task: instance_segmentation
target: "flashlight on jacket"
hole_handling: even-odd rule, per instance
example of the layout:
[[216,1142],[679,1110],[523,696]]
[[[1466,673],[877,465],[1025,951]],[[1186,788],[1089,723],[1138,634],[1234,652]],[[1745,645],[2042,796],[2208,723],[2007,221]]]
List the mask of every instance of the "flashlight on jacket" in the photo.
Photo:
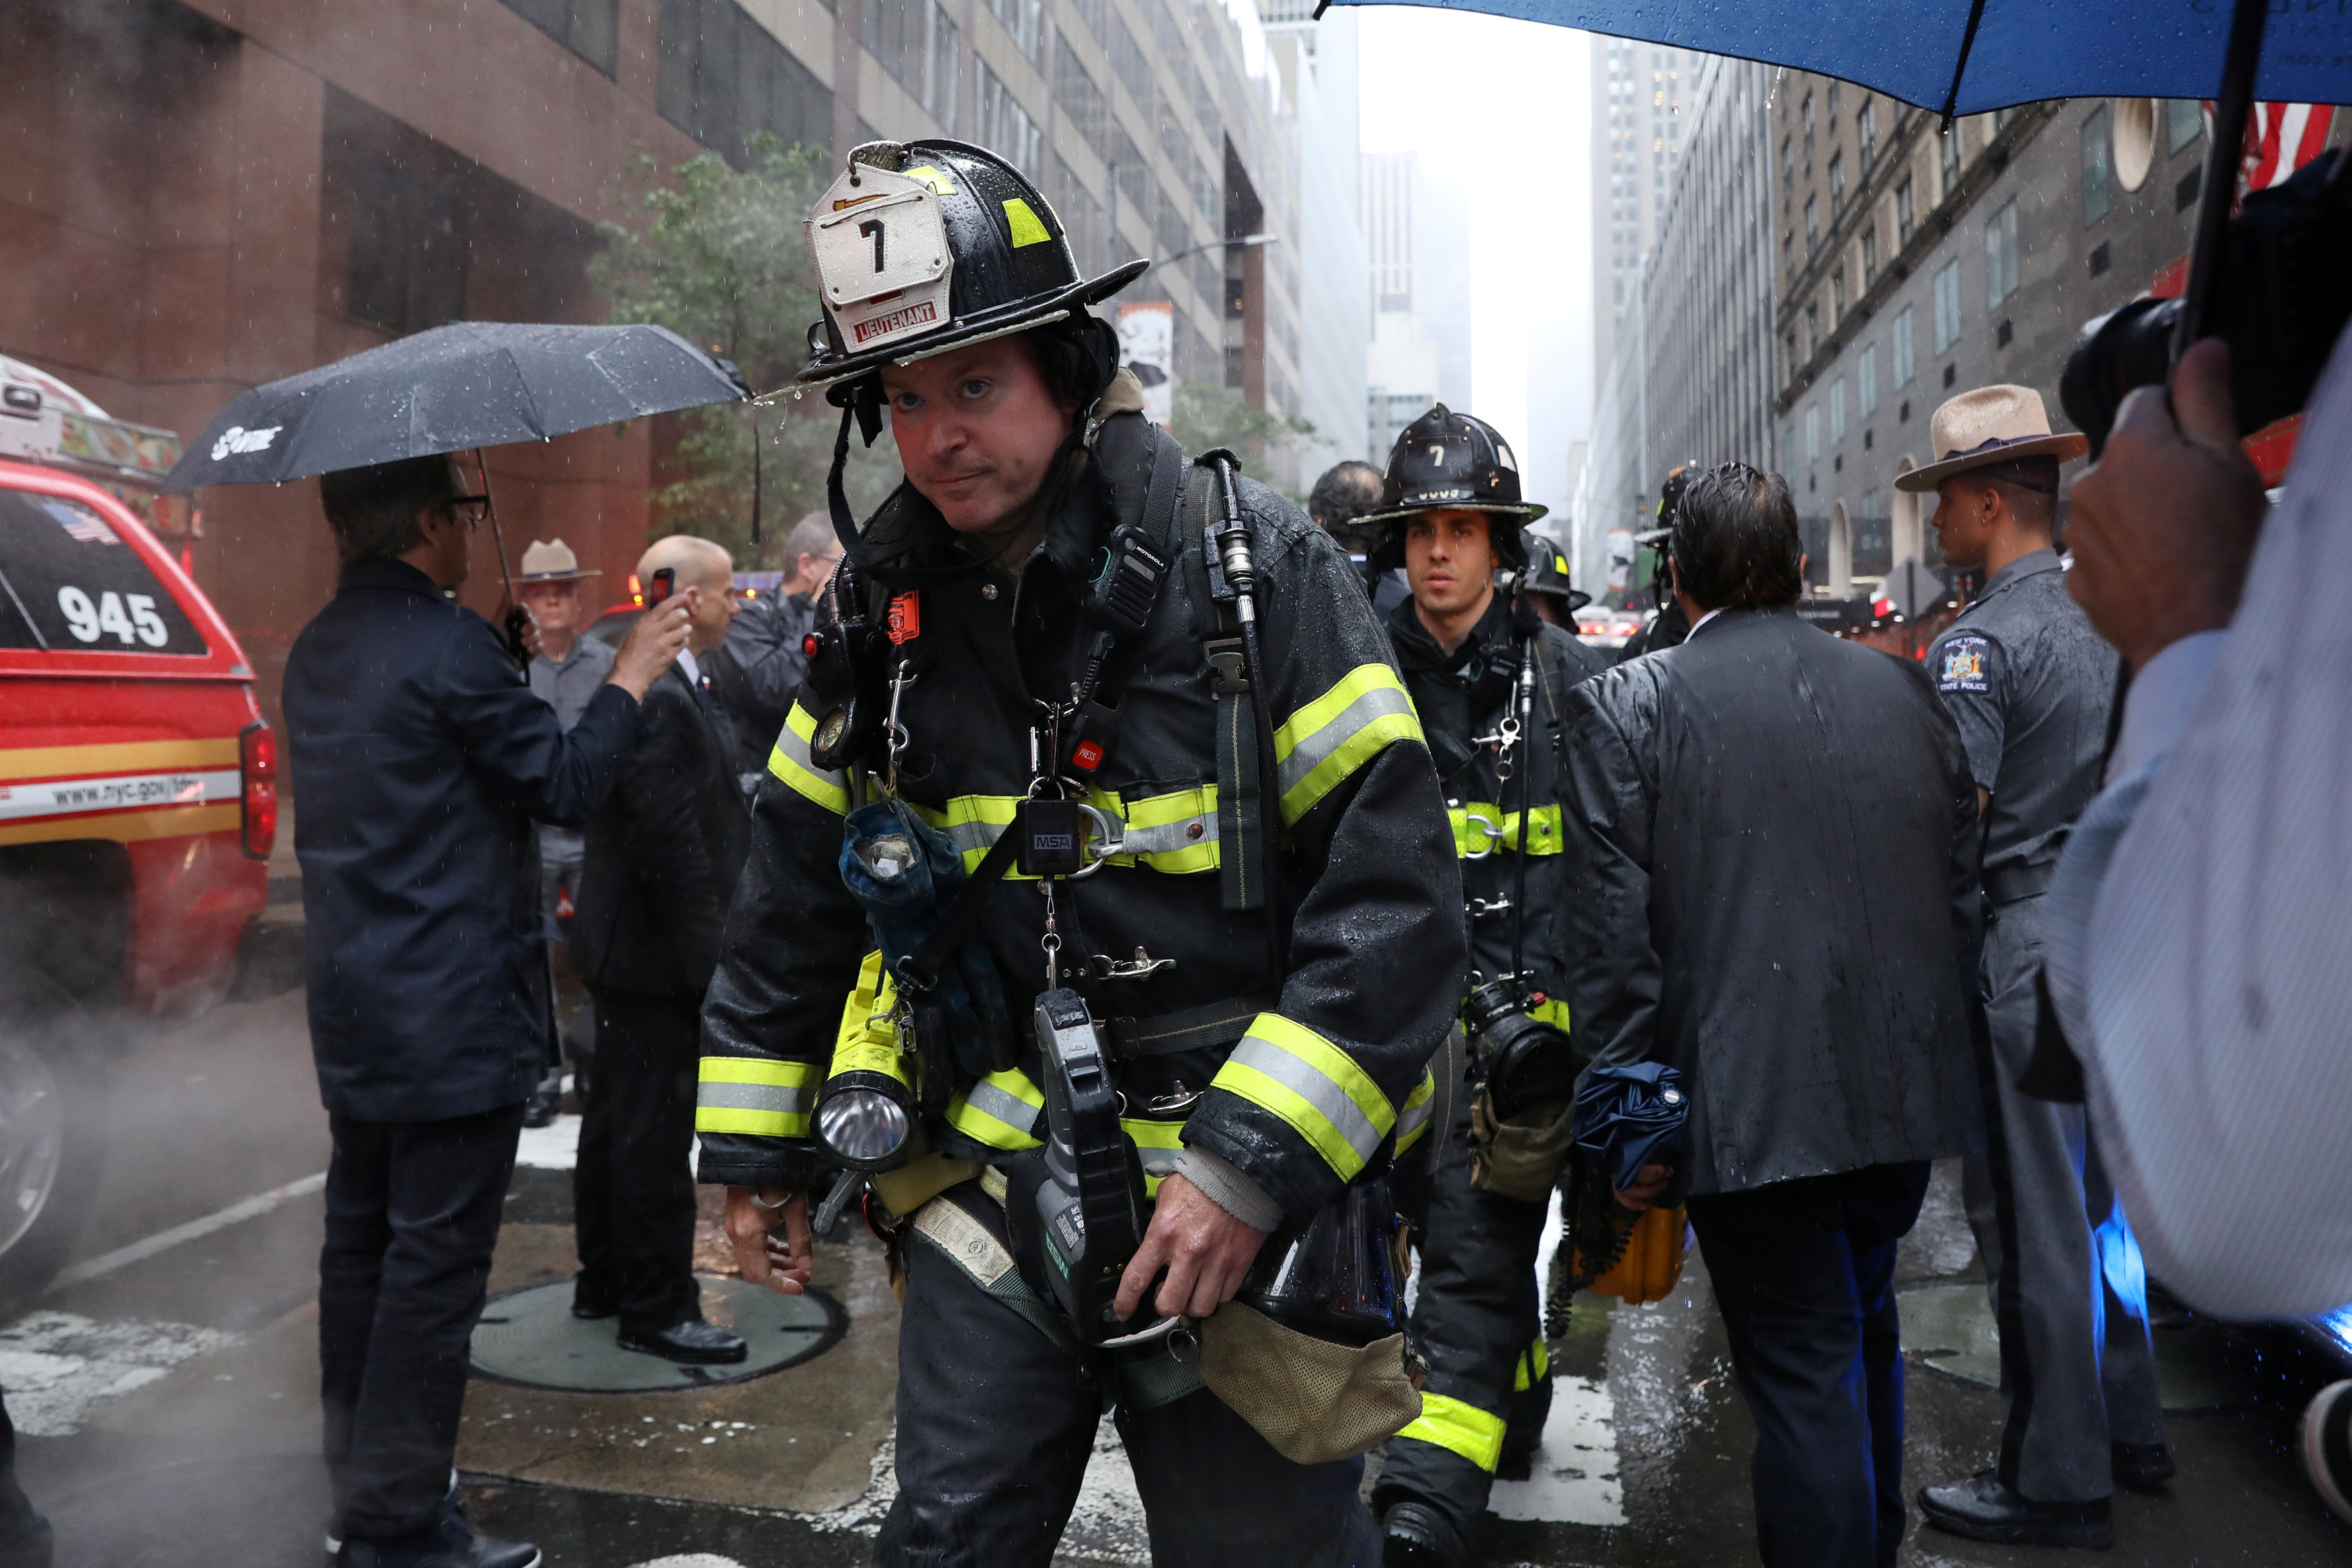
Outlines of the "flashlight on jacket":
[[814,1117],[818,1138],[837,1160],[854,1169],[871,1172],[893,1168],[910,1157],[917,1094],[909,1075],[910,1056],[900,1050],[895,1020],[895,986],[880,972],[879,953],[869,956],[866,968],[845,1005],[827,1076],[818,1098]]

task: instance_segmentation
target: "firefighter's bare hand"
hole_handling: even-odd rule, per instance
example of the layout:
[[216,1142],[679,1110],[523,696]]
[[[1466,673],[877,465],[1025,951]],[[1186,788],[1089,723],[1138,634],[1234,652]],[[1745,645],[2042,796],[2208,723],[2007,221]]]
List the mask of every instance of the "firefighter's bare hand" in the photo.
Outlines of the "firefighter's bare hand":
[[1652,1207],[1671,1181],[1674,1168],[1666,1165],[1652,1164],[1641,1167],[1633,1185],[1623,1189],[1617,1189],[1614,1195],[1618,1203],[1628,1209],[1646,1210]]
[[2075,560],[2066,582],[2095,628],[2137,670],[2168,645],[2193,633],[2227,627],[2235,612],[2266,507],[2261,479],[2238,442],[2231,391],[2228,350],[2218,339],[2192,345],[2177,368],[2168,408],[2160,389],[2144,387],[2126,398],[2098,464],[2074,484],[2066,538]]
[[1121,1320],[1132,1317],[1156,1274],[1164,1267],[1168,1274],[1153,1302],[1159,1315],[1206,1318],[1238,1291],[1267,1234],[1226,1212],[1186,1178],[1173,1175],[1163,1181],[1158,1192],[1155,1209],[1142,1245],[1125,1270],[1114,1306]]
[[[763,1207],[753,1202],[753,1188],[730,1186],[726,1194],[725,1228],[742,1278],[786,1295],[803,1294],[813,1273],[813,1245],[806,1193],[790,1193],[779,1208]],[[761,1189],[760,1197],[772,1204],[780,1197],[780,1189]]]
[[621,686],[641,701],[653,683],[674,664],[679,652],[685,648],[690,628],[688,598],[680,594],[645,612],[631,628],[618,651],[609,683]]

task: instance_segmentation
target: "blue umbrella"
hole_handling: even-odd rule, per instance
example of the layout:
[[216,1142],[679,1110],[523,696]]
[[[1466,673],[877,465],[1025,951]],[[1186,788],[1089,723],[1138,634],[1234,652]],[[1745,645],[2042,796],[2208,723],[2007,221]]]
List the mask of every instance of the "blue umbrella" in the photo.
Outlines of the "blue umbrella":
[[[2232,0],[1907,0],[1894,5],[1836,0],[1324,0],[1325,5],[1413,4],[1503,16],[1761,61],[1843,78],[1939,113],[1972,114],[2047,99],[2114,96],[2205,99],[2218,96],[2231,24]],[[2352,102],[2352,20],[2329,1],[2273,0],[2254,95],[2265,99],[2322,103]]]

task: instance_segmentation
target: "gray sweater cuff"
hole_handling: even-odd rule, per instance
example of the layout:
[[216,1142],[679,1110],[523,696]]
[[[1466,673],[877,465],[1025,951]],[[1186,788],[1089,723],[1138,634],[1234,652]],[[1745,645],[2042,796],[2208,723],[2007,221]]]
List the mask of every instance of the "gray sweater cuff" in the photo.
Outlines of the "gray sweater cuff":
[[1223,1157],[1200,1148],[1186,1145],[1178,1155],[1174,1174],[1181,1176],[1230,1215],[1258,1230],[1270,1232],[1281,1227],[1284,1216],[1281,1207],[1252,1178]]

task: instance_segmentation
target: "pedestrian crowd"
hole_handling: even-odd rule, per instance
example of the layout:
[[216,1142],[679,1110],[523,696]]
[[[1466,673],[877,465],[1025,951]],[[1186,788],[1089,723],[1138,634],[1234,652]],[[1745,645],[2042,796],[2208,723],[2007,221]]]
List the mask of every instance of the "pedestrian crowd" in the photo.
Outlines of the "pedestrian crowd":
[[[2174,1475],[2155,1388],[2147,1280],[2236,1314],[2317,1311],[2352,1297],[2352,1245],[2284,1249],[2264,1223],[2281,1167],[2341,1174],[2339,1068],[2321,1043],[2344,975],[2340,838],[2316,814],[2347,728],[2324,662],[2282,653],[2347,538],[2338,485],[2291,483],[2277,521],[2235,443],[2218,345],[2184,361],[2173,405],[2136,393],[2060,538],[2062,471],[2088,449],[2021,386],[1965,392],[1934,414],[1935,461],[1897,483],[1935,496],[1942,557],[1979,583],[1919,662],[1825,635],[1797,616],[1808,563],[1785,480],[1735,461],[1679,470],[1655,533],[1672,610],[1621,660],[1573,635],[1576,592],[1502,431],[1438,404],[1402,432],[1383,469],[1343,463],[1297,505],[1152,425],[1097,304],[1144,265],[1080,277],[1027,178],[992,153],[950,141],[861,149],[818,213],[880,202],[845,246],[811,229],[828,303],[801,382],[895,445],[907,482],[861,523],[841,497],[790,532],[784,592],[743,601],[724,548],[673,535],[637,560],[635,617],[609,644],[587,624],[575,552],[534,541],[517,583],[536,631],[528,667],[453,597],[489,499],[438,456],[328,475],[320,495],[344,572],[288,661],[285,701],[310,935],[310,1028],[334,1139],[320,1301],[328,1448],[342,1563],[373,1568],[527,1568],[536,1549],[479,1536],[456,1508],[450,1469],[467,1356],[520,1128],[578,1099],[576,1317],[610,1321],[623,1349],[693,1364],[740,1362],[744,1341],[702,1317],[692,1266],[696,1181],[725,1187],[725,1229],[744,1278],[796,1294],[845,1209],[883,1238],[901,1301],[897,1476],[879,1563],[1049,1563],[1108,1408],[1129,1451],[1157,1563],[1460,1563],[1496,1477],[1528,1474],[1551,1396],[1547,1347],[1582,1289],[1663,1296],[1694,1238],[1754,1423],[1757,1546],[1768,1564],[1891,1565],[1910,1515],[1982,1542],[2109,1546],[2113,1489],[2161,1490]],[[1906,1493],[1898,1248],[1947,1157],[1956,1156],[2001,1346],[1997,1463]],[[2304,437],[2315,470],[2346,464],[2352,374],[2341,352]],[[953,283],[882,276],[883,225],[944,234]],[[1563,1229],[1549,1280],[1536,1275],[1552,1205]]]

